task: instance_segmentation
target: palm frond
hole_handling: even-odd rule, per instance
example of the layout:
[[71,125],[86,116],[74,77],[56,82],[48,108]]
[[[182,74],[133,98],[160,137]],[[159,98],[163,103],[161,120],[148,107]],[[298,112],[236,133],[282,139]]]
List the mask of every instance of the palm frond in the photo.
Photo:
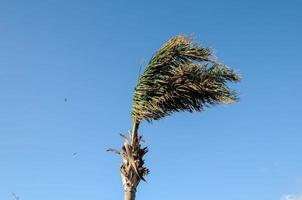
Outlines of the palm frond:
[[228,82],[236,82],[240,81],[240,77],[231,69],[215,60],[211,50],[195,43],[192,39],[184,36],[177,36],[169,41],[155,53],[148,64],[146,69],[138,81],[133,98],[132,113],[132,117],[138,124],[143,120],[151,121],[160,119],[173,113],[173,112],[186,111],[192,112],[195,111],[202,111],[206,107],[218,104],[232,103],[238,100],[236,92],[230,89],[227,85]]
[[108,148],[106,151],[108,152],[112,152],[120,155],[120,151],[116,149],[112,148]]

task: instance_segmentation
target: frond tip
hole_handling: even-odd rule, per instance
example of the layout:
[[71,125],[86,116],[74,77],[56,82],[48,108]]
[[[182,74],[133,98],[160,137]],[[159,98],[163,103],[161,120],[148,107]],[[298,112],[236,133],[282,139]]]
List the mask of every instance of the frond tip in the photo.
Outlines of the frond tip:
[[206,107],[218,104],[232,103],[238,100],[236,92],[230,89],[227,85],[228,82],[236,82],[240,81],[239,75],[233,70],[215,60],[213,54],[209,49],[197,44],[190,38],[183,36],[178,36],[171,39],[154,54],[147,66],[144,72],[138,81],[134,94],[132,110],[132,118],[138,123],[144,120],[150,121],[160,119],[173,113],[173,112],[186,111],[192,112],[195,111],[201,111]]

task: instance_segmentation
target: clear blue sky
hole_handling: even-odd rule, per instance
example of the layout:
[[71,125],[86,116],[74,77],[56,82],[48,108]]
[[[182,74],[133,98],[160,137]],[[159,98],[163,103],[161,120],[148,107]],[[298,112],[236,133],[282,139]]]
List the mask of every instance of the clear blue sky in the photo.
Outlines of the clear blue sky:
[[0,0],[0,200],[13,200],[12,191],[22,200],[113,200],[122,199],[123,191],[119,173],[120,157],[105,152],[106,147],[121,147],[122,141],[117,134],[131,129],[131,100],[141,60],[146,64],[152,54],[168,39],[179,34],[193,35],[197,41],[215,49],[219,60],[236,69],[243,75],[243,81],[235,86],[240,91],[241,103],[217,107],[202,113],[179,113],[161,121],[143,125],[140,131],[144,136],[150,151],[146,158],[146,164],[151,170],[147,183],[142,183],[138,189],[137,198],[146,200],[163,199],[179,200],[188,199],[263,200],[279,200],[285,195],[298,196],[302,194],[302,108],[301,104],[302,72],[301,48],[302,44],[302,2],[297,0],[229,1],[218,0],[208,1],[158,1],[94,1],[58,0],[48,1],[30,0],[24,1]]

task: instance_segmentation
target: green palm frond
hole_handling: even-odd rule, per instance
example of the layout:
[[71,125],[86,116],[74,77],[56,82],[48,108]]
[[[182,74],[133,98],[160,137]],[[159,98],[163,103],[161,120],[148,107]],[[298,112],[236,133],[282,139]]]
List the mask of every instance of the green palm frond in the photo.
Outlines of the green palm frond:
[[232,90],[227,86],[227,82],[236,82],[240,81],[240,77],[231,69],[219,63],[215,60],[211,50],[195,43],[191,38],[183,36],[178,36],[170,40],[155,53],[148,64],[146,69],[138,81],[133,98],[132,117],[135,122],[139,123],[143,120],[151,121],[160,119],[174,112],[185,111],[193,112],[194,111],[201,111],[206,107],[218,104],[232,103],[238,100],[236,92]]

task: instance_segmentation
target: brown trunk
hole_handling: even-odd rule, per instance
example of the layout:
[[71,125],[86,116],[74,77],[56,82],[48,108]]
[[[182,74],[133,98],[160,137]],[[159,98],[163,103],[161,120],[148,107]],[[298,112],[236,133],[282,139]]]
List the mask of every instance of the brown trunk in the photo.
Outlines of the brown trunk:
[[135,200],[136,189],[140,181],[139,177],[135,174],[135,172],[132,168],[128,168],[129,170],[125,173],[129,176],[125,176],[125,174],[123,173],[121,173],[122,180],[124,187],[124,200]]
[[140,143],[142,139],[142,137],[138,135],[138,131],[139,125],[138,123],[134,123],[132,131],[129,134],[130,138],[129,140],[123,136],[125,140],[124,144],[120,153],[122,156],[123,162],[120,168],[122,181],[124,188],[124,200],[135,200],[136,189],[141,180],[145,181],[146,180],[142,177],[148,174],[149,170],[143,166],[144,164],[143,156],[148,152],[147,147],[142,148]]
[[129,189],[125,189],[124,194],[124,200],[135,200],[135,195],[136,191],[134,190]]

